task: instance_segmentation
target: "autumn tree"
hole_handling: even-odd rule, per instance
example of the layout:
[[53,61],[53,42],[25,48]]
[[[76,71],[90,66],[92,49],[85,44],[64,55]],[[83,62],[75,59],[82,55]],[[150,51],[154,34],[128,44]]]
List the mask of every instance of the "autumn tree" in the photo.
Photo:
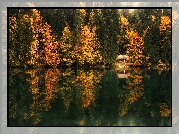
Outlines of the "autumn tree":
[[100,45],[98,43],[96,38],[95,31],[96,30],[95,27],[94,27],[91,32],[90,30],[87,25],[83,27],[81,35],[81,42],[78,47],[79,48],[75,48],[75,55],[77,58],[80,64],[81,65],[85,65],[83,64],[89,63],[91,65],[95,64],[101,61],[102,59],[101,52],[100,54],[99,48],[100,50]]
[[48,65],[53,66],[57,66],[60,62],[61,61],[59,51],[59,43],[56,41],[55,40],[54,36],[52,34],[52,30],[51,30],[49,25],[46,23],[45,22],[44,29],[45,29],[44,32],[45,30],[44,35],[44,46],[45,60]]
[[58,52],[59,46],[58,42],[56,41],[54,36],[52,33],[51,26],[46,23],[44,23],[41,16],[39,11],[35,9],[31,10],[33,11],[32,15],[30,16],[26,14],[25,13],[24,18],[26,21],[30,21],[30,25],[32,30],[33,35],[32,37],[32,41],[30,44],[30,55],[31,59],[29,62],[29,64],[33,65],[44,64],[44,62],[49,65],[52,66],[57,66],[60,62],[60,57]]
[[65,65],[69,66],[72,65],[73,62],[75,62],[74,50],[73,39],[73,35],[71,31],[70,32],[70,28],[68,24],[67,25],[62,32],[63,34],[60,41],[60,50],[59,50],[61,54],[62,61]]
[[[32,31],[32,42],[31,40],[29,47],[30,45],[30,55],[29,55],[31,58],[29,62],[28,60],[28,64],[32,65],[36,65],[37,64],[37,60],[39,57],[40,51],[42,51],[43,44],[42,37],[43,24],[42,23],[42,17],[40,16],[40,12],[38,10],[34,9],[32,9],[32,13],[30,14],[25,14],[23,17],[25,21],[30,23],[30,27]],[[38,49],[42,48],[41,49],[41,50]]]
[[143,24],[143,31],[147,29],[148,29],[144,37],[144,48],[143,53],[145,58],[143,60],[143,65],[148,66],[164,65],[165,64],[169,65],[171,57],[171,41],[170,26],[171,28],[170,18],[168,15],[172,13],[167,9],[152,9],[150,10],[145,10],[138,13],[140,21],[140,24]]
[[128,46],[127,51],[128,61],[133,63],[135,65],[133,66],[138,66],[143,64],[143,42],[144,44],[143,38],[139,36],[137,32],[136,33],[132,31],[128,32],[128,35],[130,42],[127,46]]
[[161,19],[159,28],[160,32],[161,40],[160,44],[161,42],[160,54],[161,62],[168,66],[171,66],[171,46],[172,48],[171,43],[171,20],[169,16],[162,16]]
[[144,61],[144,65],[147,66],[156,65],[158,62],[160,58],[159,54],[160,52],[160,35],[158,25],[159,27],[158,21],[160,20],[154,16],[150,16],[150,21],[148,22],[149,24],[148,29],[149,29],[144,38],[144,49],[143,53],[145,57]]
[[[143,51],[143,43],[144,45],[143,37],[140,37],[137,31],[136,33],[130,26],[127,18],[126,18],[122,15],[120,16],[121,26],[121,32],[126,35],[122,35],[124,36],[119,35],[119,40],[122,44],[122,41],[124,46],[125,44],[127,47],[126,49],[127,61],[134,64],[134,66],[138,66],[143,64],[143,53],[142,55]],[[124,40],[126,41],[124,43],[123,39]],[[127,43],[129,44],[126,44]]]

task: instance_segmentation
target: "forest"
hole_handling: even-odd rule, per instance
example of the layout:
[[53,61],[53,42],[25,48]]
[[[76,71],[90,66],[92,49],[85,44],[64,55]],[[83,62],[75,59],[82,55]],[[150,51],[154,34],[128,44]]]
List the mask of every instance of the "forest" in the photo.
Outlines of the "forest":
[[[171,72],[167,69],[171,69],[172,54],[172,33],[172,13],[171,8],[153,8],[129,9],[99,8],[95,7],[87,8],[82,7],[78,8],[32,8],[8,8],[8,49],[9,81],[9,101],[8,105],[9,109],[9,126],[47,126],[51,125],[56,126],[152,126],[170,126],[171,112]],[[120,55],[127,55],[127,62],[132,63],[134,67],[114,69],[117,57]]]
[[35,67],[39,66],[56,67],[90,67],[92,68],[99,67],[104,64],[109,64],[111,67],[116,61],[116,59],[119,54],[128,55],[127,61],[132,62],[134,66],[145,67],[152,67],[171,68],[171,63],[172,57],[171,52],[171,41],[172,37],[171,32],[171,8],[161,9],[133,9],[87,8],[78,8],[74,9],[68,8],[47,9],[43,8],[10,8],[8,11],[8,56],[9,67]]

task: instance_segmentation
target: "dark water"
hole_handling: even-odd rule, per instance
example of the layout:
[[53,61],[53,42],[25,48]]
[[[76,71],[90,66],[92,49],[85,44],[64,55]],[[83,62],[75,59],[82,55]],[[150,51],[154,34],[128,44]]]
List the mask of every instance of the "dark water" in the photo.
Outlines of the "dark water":
[[161,71],[143,69],[117,70],[112,69],[110,70],[82,70],[74,71],[71,69],[62,70],[58,69],[42,69],[32,70],[10,69],[8,95],[9,93],[9,103],[8,118],[9,126],[171,126],[171,71]]

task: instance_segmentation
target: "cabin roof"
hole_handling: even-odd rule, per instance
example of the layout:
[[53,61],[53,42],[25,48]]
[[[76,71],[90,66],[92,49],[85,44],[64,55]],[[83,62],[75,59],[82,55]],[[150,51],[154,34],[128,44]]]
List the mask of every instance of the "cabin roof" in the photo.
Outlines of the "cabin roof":
[[116,58],[119,59],[126,59],[126,55],[120,55]]

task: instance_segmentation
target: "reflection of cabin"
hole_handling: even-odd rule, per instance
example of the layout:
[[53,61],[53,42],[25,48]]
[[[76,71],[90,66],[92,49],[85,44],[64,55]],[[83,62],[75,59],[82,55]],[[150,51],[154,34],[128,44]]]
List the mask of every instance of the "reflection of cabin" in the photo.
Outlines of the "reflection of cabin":
[[122,68],[120,69],[115,70],[117,71],[118,78],[127,78],[129,73],[130,73],[131,68],[127,68],[123,69]]
[[125,74],[125,70],[123,71],[118,72],[118,78],[127,78],[128,77],[126,73]]

